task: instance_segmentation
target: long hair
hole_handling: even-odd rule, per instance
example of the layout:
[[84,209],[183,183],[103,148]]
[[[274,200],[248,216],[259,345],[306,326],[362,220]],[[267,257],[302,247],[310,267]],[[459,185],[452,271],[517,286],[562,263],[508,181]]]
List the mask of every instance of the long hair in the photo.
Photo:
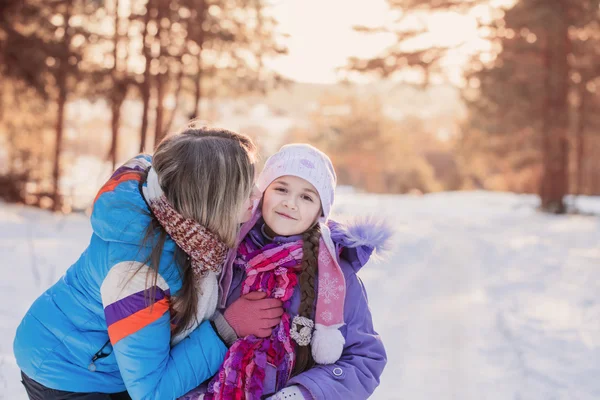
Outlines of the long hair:
[[[319,243],[321,236],[320,226],[317,223],[314,227],[303,234],[303,248],[302,267],[299,279],[299,285],[301,298],[298,315],[314,320],[313,316],[315,307],[315,299],[316,295],[315,284],[318,268],[318,259]],[[292,375],[295,376],[311,368],[315,365],[310,344],[303,346],[296,346],[296,359]]]
[[[249,137],[222,129],[191,126],[182,132],[165,137],[158,146],[154,154],[152,164],[167,199],[175,209],[184,217],[193,219],[218,236],[228,247],[233,248],[239,231],[239,215],[244,202],[249,198],[254,184],[256,147]],[[191,326],[196,317],[198,294],[195,287],[190,258],[177,246],[174,259],[179,268],[182,279],[182,287],[171,303],[172,315],[176,321],[173,335]],[[151,244],[152,249],[146,262],[153,272],[149,277],[153,282],[146,287],[154,287],[158,278],[159,265],[167,235],[165,231],[153,216],[142,241],[142,246]],[[154,298],[153,294],[149,294],[150,299]]]

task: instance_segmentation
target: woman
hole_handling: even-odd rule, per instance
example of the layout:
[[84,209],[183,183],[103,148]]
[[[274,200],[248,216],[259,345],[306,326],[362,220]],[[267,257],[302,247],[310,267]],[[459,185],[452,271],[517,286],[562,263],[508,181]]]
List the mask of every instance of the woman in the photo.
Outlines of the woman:
[[14,351],[30,399],[133,399],[171,399],[182,395],[212,376],[222,362],[228,346],[239,335],[268,336],[283,312],[280,300],[264,299],[264,294],[252,293],[233,304],[223,314],[215,313],[218,291],[218,277],[227,254],[234,247],[240,224],[250,218],[254,189],[254,145],[248,137],[228,131],[193,127],[161,141],[153,157],[138,156],[116,171],[112,177],[100,190],[95,200],[91,221],[93,232],[89,246],[59,281],[35,301],[17,329]]

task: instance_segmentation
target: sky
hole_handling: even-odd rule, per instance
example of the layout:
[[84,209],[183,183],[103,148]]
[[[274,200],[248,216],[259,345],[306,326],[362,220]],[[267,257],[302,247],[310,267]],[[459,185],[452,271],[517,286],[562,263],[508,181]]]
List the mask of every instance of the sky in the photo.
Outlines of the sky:
[[275,70],[297,81],[319,83],[334,83],[338,78],[334,68],[344,65],[349,56],[369,57],[375,55],[393,43],[393,37],[386,35],[367,36],[353,31],[353,25],[379,25],[388,20],[389,12],[385,0],[278,0],[273,8],[273,13],[280,23],[280,30],[290,35],[286,42],[290,54],[268,62]]
[[[354,25],[377,26],[392,24],[396,15],[390,11],[385,0],[274,0],[272,12],[279,22],[281,31],[290,35],[286,42],[289,50],[288,55],[267,61],[267,64],[278,72],[296,81],[315,83],[334,83],[340,78],[335,69],[346,64],[348,57],[354,56],[364,58],[375,56],[394,43],[394,36],[390,34],[367,35],[353,31]],[[446,63],[448,72],[452,81],[459,81],[462,68],[468,53],[482,46],[482,40],[477,36],[476,21],[473,15],[482,15],[483,10],[476,10],[472,15],[466,16],[455,14],[440,16],[429,16],[425,18],[429,31],[423,42],[431,44],[437,43],[452,44],[464,42],[465,46],[451,54]]]

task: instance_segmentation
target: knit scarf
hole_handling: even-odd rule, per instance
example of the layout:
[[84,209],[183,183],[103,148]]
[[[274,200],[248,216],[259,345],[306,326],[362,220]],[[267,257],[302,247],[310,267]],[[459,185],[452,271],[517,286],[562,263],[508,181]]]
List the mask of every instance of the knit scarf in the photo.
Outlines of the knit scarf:
[[239,247],[235,263],[247,272],[242,288],[242,295],[256,290],[265,292],[269,298],[278,298],[283,302],[284,312],[281,321],[274,329],[270,337],[258,338],[253,335],[238,339],[230,348],[218,373],[209,384],[204,400],[222,399],[243,400],[259,400],[263,394],[266,364],[269,363],[277,367],[276,390],[282,389],[289,379],[295,360],[295,343],[290,337],[291,319],[289,309],[294,289],[298,283],[298,275],[302,259],[302,240],[281,244],[271,243],[259,249],[248,236]]
[[209,270],[219,274],[228,251],[227,245],[215,234],[193,219],[185,217],[175,210],[164,195],[154,168],[150,168],[146,184],[142,187],[143,193],[154,215],[161,225],[174,241],[191,259],[191,264],[196,286],[200,284],[202,278]]

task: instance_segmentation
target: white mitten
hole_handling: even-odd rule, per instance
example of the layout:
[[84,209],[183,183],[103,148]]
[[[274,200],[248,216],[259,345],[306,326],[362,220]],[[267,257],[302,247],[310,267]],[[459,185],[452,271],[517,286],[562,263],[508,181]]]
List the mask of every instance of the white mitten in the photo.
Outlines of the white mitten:
[[284,388],[270,397],[266,400],[312,400],[304,396],[299,386],[294,385]]

